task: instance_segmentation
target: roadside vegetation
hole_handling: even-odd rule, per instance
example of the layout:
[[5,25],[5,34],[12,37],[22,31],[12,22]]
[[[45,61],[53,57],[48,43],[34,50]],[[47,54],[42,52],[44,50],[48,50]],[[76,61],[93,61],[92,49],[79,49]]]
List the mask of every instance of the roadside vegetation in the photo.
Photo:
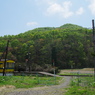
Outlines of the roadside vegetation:
[[62,78],[60,77],[52,77],[46,76],[48,77],[44,76],[0,76],[0,87],[10,85],[15,86],[17,88],[27,88],[38,87],[46,85],[55,85],[59,84]]
[[69,88],[67,88],[67,91],[65,95],[95,95],[95,84],[94,77],[74,77],[72,80]]

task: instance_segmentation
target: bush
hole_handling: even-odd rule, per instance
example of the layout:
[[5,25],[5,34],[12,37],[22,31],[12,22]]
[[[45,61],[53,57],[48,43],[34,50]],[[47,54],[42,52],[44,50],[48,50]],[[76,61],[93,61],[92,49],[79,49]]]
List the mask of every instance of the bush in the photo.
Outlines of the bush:
[[41,66],[41,65],[36,64],[32,64],[32,69],[30,70],[35,71],[42,71],[52,73],[54,73],[54,69],[55,69],[55,73],[59,73],[59,69],[57,67],[53,68],[52,65],[48,64],[45,64]]

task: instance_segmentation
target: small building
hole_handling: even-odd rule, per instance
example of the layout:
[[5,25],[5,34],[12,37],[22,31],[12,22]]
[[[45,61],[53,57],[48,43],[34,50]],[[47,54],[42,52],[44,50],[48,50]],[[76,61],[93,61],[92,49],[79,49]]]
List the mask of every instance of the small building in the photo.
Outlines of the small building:
[[[15,61],[6,59],[6,62],[5,72],[11,73],[15,71],[14,70]],[[1,59],[0,62],[0,73],[4,73],[3,72],[4,67],[5,59]]]

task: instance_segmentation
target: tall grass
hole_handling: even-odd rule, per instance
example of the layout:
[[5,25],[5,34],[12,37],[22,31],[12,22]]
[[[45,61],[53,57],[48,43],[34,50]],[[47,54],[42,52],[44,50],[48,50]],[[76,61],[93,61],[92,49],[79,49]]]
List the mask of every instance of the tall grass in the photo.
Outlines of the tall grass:
[[94,78],[92,77],[83,77],[79,78],[81,77],[77,77],[73,79],[72,80],[70,86],[71,87],[67,89],[66,95],[95,95],[95,85]]
[[8,85],[12,85],[16,87],[17,88],[28,88],[42,86],[42,84],[46,85],[50,84],[55,85],[59,83],[59,80],[61,80],[61,78],[57,78],[56,76],[56,82],[55,84],[54,80],[55,82],[54,77],[46,77],[32,76],[0,76],[0,86]]

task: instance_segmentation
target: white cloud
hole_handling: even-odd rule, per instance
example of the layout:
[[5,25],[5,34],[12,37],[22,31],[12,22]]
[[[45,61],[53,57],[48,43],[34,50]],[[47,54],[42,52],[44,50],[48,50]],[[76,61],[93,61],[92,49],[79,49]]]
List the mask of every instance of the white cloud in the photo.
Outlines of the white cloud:
[[70,1],[66,1],[64,2],[63,3],[63,4],[54,3],[50,4],[51,5],[47,8],[46,15],[50,16],[51,15],[59,15],[65,18],[67,18],[73,15],[73,13],[74,12],[70,11],[70,6],[71,8],[72,4]]
[[48,9],[47,7],[47,14],[50,15],[51,15],[62,12],[63,10],[62,6],[58,5],[60,4],[55,3],[50,6],[49,7]]
[[84,12],[84,10],[81,6],[76,12],[77,15],[82,15]]
[[74,13],[71,11],[70,10],[71,5],[72,7],[72,3],[69,1],[65,1],[63,4],[63,17],[67,18],[68,17],[72,16]]
[[84,13],[84,9],[85,8],[81,7],[76,11],[74,11],[73,12],[72,7],[74,7],[74,6],[70,0],[64,0],[61,2],[58,1],[60,0],[40,0],[40,3],[39,0],[35,0],[37,4],[38,3],[40,6],[40,7],[44,8],[42,9],[45,15],[48,16],[55,16],[63,18],[68,18],[74,15],[81,15]]
[[94,16],[95,14],[95,0],[88,0],[90,1],[90,5],[88,6]]
[[30,26],[35,26],[39,24],[36,22],[27,22],[27,24],[25,25]]

